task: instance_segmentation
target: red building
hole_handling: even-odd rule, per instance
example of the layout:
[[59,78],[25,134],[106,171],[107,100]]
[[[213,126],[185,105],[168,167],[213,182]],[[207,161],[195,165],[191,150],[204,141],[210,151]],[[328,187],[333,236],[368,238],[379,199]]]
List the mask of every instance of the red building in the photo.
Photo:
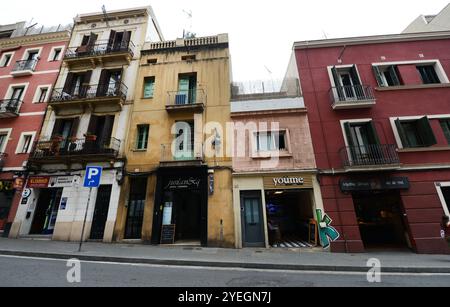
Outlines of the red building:
[[26,167],[29,154],[32,149],[34,140],[37,140],[47,106],[48,99],[59,72],[63,55],[70,36],[70,27],[57,26],[48,28],[35,26],[29,27],[23,22],[15,24],[0,26],[0,230],[7,236],[21,198],[22,189],[27,177]]
[[443,237],[441,224],[444,216],[450,216],[450,32],[392,35],[298,42],[293,45],[309,120],[325,211],[329,214],[341,235],[339,240],[332,245],[332,252],[361,252],[374,249],[408,248],[416,253],[449,253],[449,246]]

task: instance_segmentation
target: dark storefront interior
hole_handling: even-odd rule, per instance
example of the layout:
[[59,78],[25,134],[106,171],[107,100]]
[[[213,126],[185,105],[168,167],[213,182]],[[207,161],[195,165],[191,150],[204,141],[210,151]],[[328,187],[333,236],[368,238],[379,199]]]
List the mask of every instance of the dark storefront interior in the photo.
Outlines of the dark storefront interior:
[[266,191],[266,206],[269,240],[270,246],[275,247],[288,248],[313,247],[309,242],[309,224],[314,215],[313,210],[312,192],[309,190],[279,190],[275,191]]
[[12,204],[12,200],[14,195],[14,190],[9,190],[11,191],[1,191],[0,194],[0,231],[5,229],[7,226],[7,221],[10,210]]
[[146,200],[147,182],[147,177],[140,178],[132,178],[130,182],[130,193],[128,205],[126,224],[125,233],[125,239],[141,239],[142,235],[142,229],[144,213],[145,204]]
[[34,234],[38,235],[43,234],[52,234],[56,223],[56,220],[63,191],[63,188],[54,188],[50,189],[41,189],[39,193],[39,197],[34,214],[33,221],[30,232],[30,234]]

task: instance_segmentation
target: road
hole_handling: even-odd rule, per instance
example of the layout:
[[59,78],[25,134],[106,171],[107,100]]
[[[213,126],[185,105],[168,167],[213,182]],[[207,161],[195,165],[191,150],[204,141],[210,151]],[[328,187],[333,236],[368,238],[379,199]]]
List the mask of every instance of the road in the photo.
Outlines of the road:
[[366,273],[320,272],[306,272],[219,268],[167,266],[142,264],[131,264],[81,261],[81,283],[69,283],[66,276],[69,268],[66,260],[17,257],[13,256],[0,256],[0,287],[30,287],[37,286],[46,287],[50,286],[65,287],[139,287],[143,286],[148,287],[172,286],[181,287],[305,287],[332,286],[365,287],[379,286],[411,286],[415,287],[434,286],[450,286],[450,274],[382,274],[380,283],[367,283]]

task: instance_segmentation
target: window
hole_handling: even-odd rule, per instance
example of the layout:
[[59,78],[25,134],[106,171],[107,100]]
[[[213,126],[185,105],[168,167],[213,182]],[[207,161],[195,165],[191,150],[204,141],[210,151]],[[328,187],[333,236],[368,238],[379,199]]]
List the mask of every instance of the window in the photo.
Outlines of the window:
[[334,83],[335,90],[337,94],[335,98],[341,101],[353,100],[362,99],[365,97],[364,92],[362,89],[361,83],[357,69],[355,65],[347,67],[332,67],[331,71]]
[[15,100],[19,101],[22,100],[23,92],[24,94],[25,87],[14,87],[12,90],[11,96],[10,98],[11,100]]
[[450,182],[439,182],[441,183],[436,183],[437,192],[444,210],[445,215],[446,215],[450,217]]
[[450,119],[443,119],[439,121],[441,122],[440,123],[442,128],[445,136],[449,145],[450,145]]
[[378,66],[373,66],[374,72],[377,80],[378,86],[382,87],[395,86],[399,86],[403,84],[401,80],[397,65],[391,65],[389,66],[382,67]]
[[40,88],[39,91],[39,95],[37,101],[37,103],[44,103],[46,100],[49,89],[47,88]]
[[197,74],[190,74],[186,75],[182,74],[183,75],[179,75],[178,92],[175,100],[175,104],[179,105],[188,104],[195,104],[197,101]]
[[258,152],[273,151],[288,151],[287,144],[286,135],[286,131],[282,131],[272,132],[260,132],[256,133],[256,148]]
[[144,91],[143,98],[153,98],[154,92],[155,77],[148,77],[144,79]]
[[12,53],[6,53],[2,55],[0,62],[0,67],[5,67],[9,66],[10,63],[13,55]]
[[138,125],[137,128],[137,137],[135,149],[138,150],[146,150],[148,147],[149,126],[150,125]]
[[404,148],[408,148],[429,147],[438,143],[433,132],[428,118],[424,117],[416,120],[403,120],[397,119],[395,122],[396,127],[403,146]]
[[52,49],[52,51],[50,55],[49,61],[59,61],[60,59],[61,54],[62,52],[62,48],[56,48]]
[[28,153],[30,149],[31,145],[31,143],[33,136],[31,135],[24,135],[23,137],[21,149],[20,149],[19,153]]
[[436,72],[434,65],[425,65],[421,66],[417,66],[417,69],[419,73],[424,84],[437,84],[441,83],[439,78]]
[[147,60],[147,64],[157,64],[157,59],[155,58],[153,59],[149,59]]
[[187,56],[182,56],[182,61],[195,61],[196,59],[196,55],[185,55]]
[[7,140],[8,136],[8,134],[4,132],[0,132],[0,153],[4,152],[5,150]]

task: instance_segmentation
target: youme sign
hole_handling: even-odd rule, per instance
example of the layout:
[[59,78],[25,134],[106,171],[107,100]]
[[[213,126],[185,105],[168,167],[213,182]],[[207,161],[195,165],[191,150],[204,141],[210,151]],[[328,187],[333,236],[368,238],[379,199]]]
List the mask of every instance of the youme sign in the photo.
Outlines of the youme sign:
[[264,176],[264,189],[300,189],[312,188],[312,174],[288,174],[290,175],[268,176]]

